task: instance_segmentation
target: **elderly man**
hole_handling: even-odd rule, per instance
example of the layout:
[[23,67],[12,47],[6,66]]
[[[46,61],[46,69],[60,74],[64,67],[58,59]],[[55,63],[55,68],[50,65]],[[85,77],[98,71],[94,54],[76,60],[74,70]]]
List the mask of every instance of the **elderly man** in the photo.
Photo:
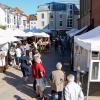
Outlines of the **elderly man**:
[[32,78],[34,79],[34,83],[33,84],[35,85],[34,88],[36,92],[36,94],[38,97],[39,95],[41,99],[42,99],[44,95],[43,92],[45,88],[45,84],[43,78],[45,78],[45,70],[42,64],[41,65],[41,60],[39,56],[35,56],[34,59],[35,62],[33,63],[32,68]]
[[50,79],[50,81],[52,92],[51,90],[52,98],[53,100],[57,99],[58,100],[62,100],[62,95],[64,87],[64,72],[61,70],[62,66],[62,65],[59,61],[56,65],[56,70],[52,72]]
[[65,87],[65,100],[84,100],[84,96],[81,88],[78,84],[74,82],[75,77],[73,77],[75,76],[71,74],[67,76],[68,83]]

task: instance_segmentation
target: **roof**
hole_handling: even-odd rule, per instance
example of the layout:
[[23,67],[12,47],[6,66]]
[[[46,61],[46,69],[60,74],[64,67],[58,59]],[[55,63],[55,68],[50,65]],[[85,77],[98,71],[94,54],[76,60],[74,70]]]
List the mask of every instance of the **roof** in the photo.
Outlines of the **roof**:
[[69,37],[73,37],[73,36],[77,35],[82,32],[89,27],[87,26],[84,27],[80,29],[81,30],[75,29],[75,28],[69,31],[68,33]]
[[17,7],[15,8],[14,9],[16,13],[24,14],[24,12],[22,10]]
[[55,11],[61,11],[61,10],[65,11],[66,9],[66,4],[64,3],[52,2],[50,3],[46,3],[42,5],[39,5],[37,11],[46,11],[50,10]]
[[11,12],[13,12],[18,13],[24,16],[27,16],[21,9],[17,7],[15,8],[13,8],[7,5],[0,3],[0,8],[4,9],[3,10],[7,9]]

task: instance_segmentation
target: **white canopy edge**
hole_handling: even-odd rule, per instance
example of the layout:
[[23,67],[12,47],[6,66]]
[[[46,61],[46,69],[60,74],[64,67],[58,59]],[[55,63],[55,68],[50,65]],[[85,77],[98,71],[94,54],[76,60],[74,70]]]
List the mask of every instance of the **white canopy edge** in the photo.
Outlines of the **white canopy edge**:
[[74,42],[78,43],[77,44],[85,49],[95,51],[100,51],[100,26],[97,27],[81,35],[77,36],[74,37]]

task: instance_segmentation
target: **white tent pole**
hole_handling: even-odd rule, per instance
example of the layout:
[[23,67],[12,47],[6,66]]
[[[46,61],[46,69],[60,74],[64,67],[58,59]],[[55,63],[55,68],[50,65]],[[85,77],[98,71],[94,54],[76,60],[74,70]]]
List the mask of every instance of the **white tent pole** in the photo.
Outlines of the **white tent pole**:
[[78,56],[77,63],[77,83],[80,84],[80,45],[78,51],[78,55],[77,58]]
[[87,93],[86,100],[88,100],[89,91],[90,85],[90,71],[92,64],[91,64],[92,52],[90,50],[89,54],[90,52],[90,64],[88,74],[88,78],[87,89]]

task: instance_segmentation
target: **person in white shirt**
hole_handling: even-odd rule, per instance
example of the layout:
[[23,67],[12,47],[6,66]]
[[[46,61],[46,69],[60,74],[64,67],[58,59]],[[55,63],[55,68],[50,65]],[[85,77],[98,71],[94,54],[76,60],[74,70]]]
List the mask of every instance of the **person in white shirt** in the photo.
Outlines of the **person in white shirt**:
[[19,61],[22,54],[22,52],[20,48],[21,47],[16,46],[18,47],[15,49],[16,59],[16,65],[20,66],[19,65]]
[[11,59],[10,64],[14,67],[16,65],[15,60],[15,49],[16,48],[12,47],[10,49],[10,53],[9,51]]
[[65,99],[66,100],[84,100],[84,95],[81,88],[78,84],[74,82],[75,78],[74,75],[71,74],[67,76],[68,83],[65,87],[64,93]]

